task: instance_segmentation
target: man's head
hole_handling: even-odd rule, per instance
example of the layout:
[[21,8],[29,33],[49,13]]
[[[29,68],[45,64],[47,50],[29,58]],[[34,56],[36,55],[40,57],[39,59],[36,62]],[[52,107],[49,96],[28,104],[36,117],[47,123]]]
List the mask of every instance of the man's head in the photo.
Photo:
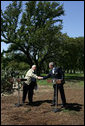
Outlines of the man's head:
[[49,68],[52,69],[53,69],[54,65],[54,62],[50,62],[49,64]]
[[32,65],[32,69],[35,70],[36,70],[36,65]]

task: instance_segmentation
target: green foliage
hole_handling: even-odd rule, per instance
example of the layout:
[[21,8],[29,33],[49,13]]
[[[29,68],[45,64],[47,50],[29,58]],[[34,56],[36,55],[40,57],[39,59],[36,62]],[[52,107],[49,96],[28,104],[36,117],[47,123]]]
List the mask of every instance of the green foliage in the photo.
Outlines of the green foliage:
[[27,63],[23,62],[17,63],[19,62],[14,61],[10,61],[12,62],[8,63],[8,66],[5,68],[9,69],[12,68],[14,70],[25,70],[29,69],[29,65]]
[[10,83],[7,79],[3,78],[1,81],[1,92],[12,92],[13,91],[13,87],[12,83]]
[[[4,13],[3,12],[1,17],[2,21],[2,35],[3,37],[2,42],[9,43],[10,43],[10,45],[7,51],[8,52],[13,52],[15,53],[19,51],[19,53],[22,53],[22,51],[27,58],[29,60],[27,61],[30,66],[33,64],[36,64],[39,72],[41,67],[41,63],[43,63],[48,57],[52,56],[53,51],[55,50],[55,46],[56,46],[58,45],[56,41],[55,40],[55,34],[60,32],[60,31],[62,27],[62,21],[60,18],[61,15],[64,15],[63,5],[58,4],[60,3],[54,2],[50,3],[52,2],[39,1],[38,3],[35,1],[30,1],[26,3],[26,7],[25,12],[23,12],[19,25],[19,17],[21,13],[21,2],[14,1],[13,3],[8,6]],[[60,22],[60,24],[55,26],[53,25],[57,22]],[[56,45],[54,46],[53,46],[54,44]]]
[[[22,10],[22,1],[14,1],[9,5],[3,13],[1,10],[1,42],[5,42],[6,44],[10,44],[10,45],[7,51],[4,51],[4,53],[9,53],[4,57],[2,57],[2,63],[3,70],[6,66],[13,67],[15,70],[16,68],[23,69],[27,69],[28,66],[31,67],[33,63],[37,65],[37,72],[39,75],[43,69],[43,72],[48,73],[48,64],[50,61],[54,61],[58,66],[62,66],[64,70],[68,72],[77,71],[84,71],[84,37],[70,38],[67,34],[63,34],[61,33],[62,25],[62,20],[60,17],[65,14],[64,13],[63,5],[59,5],[61,4],[59,2],[41,1],[35,2],[37,1],[27,1],[25,10],[23,13]],[[21,13],[21,11],[22,12],[22,16]]]
[[76,72],[74,71],[79,71],[79,70],[83,71],[84,69],[84,37],[71,38],[68,36],[66,35],[68,34],[62,34],[61,37],[58,38],[62,40],[61,41],[59,48],[60,51],[58,51],[58,56],[57,54],[55,55],[56,61],[54,61],[59,63],[58,65],[63,67],[64,70],[70,70],[71,73],[73,69],[74,74]]
[[12,84],[14,83],[10,82],[11,77],[12,78],[9,72],[8,72],[4,70],[5,71],[1,71],[1,92],[12,92],[13,91],[12,87],[13,85]]

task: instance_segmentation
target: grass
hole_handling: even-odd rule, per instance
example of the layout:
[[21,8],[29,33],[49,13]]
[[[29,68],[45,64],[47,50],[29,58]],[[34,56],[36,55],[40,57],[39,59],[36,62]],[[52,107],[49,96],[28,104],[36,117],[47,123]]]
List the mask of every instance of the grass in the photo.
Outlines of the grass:
[[74,115],[78,115],[78,112],[73,110],[66,109],[62,109],[62,112],[64,112]]
[[66,109],[63,108],[62,111],[65,112],[70,112],[70,110]]
[[84,86],[84,81],[80,81],[79,84],[79,85]]
[[[47,85],[52,86],[52,83],[51,82],[49,83],[48,84],[47,80],[39,80],[36,82],[40,85]],[[51,79],[50,78],[50,80],[51,80]]]
[[[84,87],[84,81],[74,80],[69,80],[71,81],[66,81],[65,85],[72,87],[76,87],[76,86],[80,87]],[[45,85],[43,86],[49,85],[47,86],[52,86],[54,85],[50,82],[49,84],[47,81],[47,80],[38,80],[37,83],[39,85]]]
[[[69,74],[66,73],[65,75],[65,79],[66,83],[64,84],[72,86],[77,86],[75,85],[82,87],[84,86],[84,82],[83,77],[84,79],[84,74],[83,73]],[[51,78],[49,78],[45,80],[37,80],[37,82],[39,85],[43,85],[46,86],[44,85],[52,86],[52,83],[47,81],[47,80],[51,80]],[[41,74],[41,76],[46,76],[48,74]]]
[[[65,73],[65,76],[75,76],[80,77],[84,77],[84,73],[77,73],[73,74],[75,73],[69,74],[71,73]],[[48,74],[41,74],[41,76],[46,76]]]
[[78,73],[72,74],[74,73],[70,74],[66,73],[65,76],[71,76],[76,77],[74,76],[79,77],[84,77],[84,74],[82,73]]

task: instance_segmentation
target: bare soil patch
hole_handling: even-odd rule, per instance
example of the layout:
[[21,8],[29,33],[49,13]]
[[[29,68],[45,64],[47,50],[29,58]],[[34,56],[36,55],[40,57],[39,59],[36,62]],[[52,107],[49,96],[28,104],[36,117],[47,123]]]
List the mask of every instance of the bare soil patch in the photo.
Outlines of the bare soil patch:
[[[34,103],[33,106],[31,106],[27,105],[28,99],[26,99],[26,101],[25,105],[20,107],[16,107],[14,106],[18,101],[17,95],[17,91],[10,95],[6,95],[1,97],[1,125],[84,125],[84,91],[83,87],[81,88],[77,87],[73,87],[66,85],[64,86],[67,103],[68,103],[66,109],[61,109],[61,111],[59,112],[54,113],[53,111],[54,107],[51,106],[52,101],[53,97],[53,88],[50,86],[44,85],[46,86],[39,86],[39,88],[38,90],[34,92],[34,95],[33,99]],[[60,95],[59,93],[58,108],[61,108],[60,103],[61,105],[61,100]],[[20,93],[20,102],[22,98],[22,90]]]

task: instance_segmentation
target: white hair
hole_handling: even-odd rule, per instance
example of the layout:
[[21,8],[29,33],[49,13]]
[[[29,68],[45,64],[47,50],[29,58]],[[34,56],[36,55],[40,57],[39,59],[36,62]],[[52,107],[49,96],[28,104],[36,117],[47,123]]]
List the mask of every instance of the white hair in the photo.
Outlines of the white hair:
[[53,66],[54,66],[54,62],[50,62],[49,65],[50,67],[50,65]]
[[36,67],[36,65],[32,65],[32,68]]

